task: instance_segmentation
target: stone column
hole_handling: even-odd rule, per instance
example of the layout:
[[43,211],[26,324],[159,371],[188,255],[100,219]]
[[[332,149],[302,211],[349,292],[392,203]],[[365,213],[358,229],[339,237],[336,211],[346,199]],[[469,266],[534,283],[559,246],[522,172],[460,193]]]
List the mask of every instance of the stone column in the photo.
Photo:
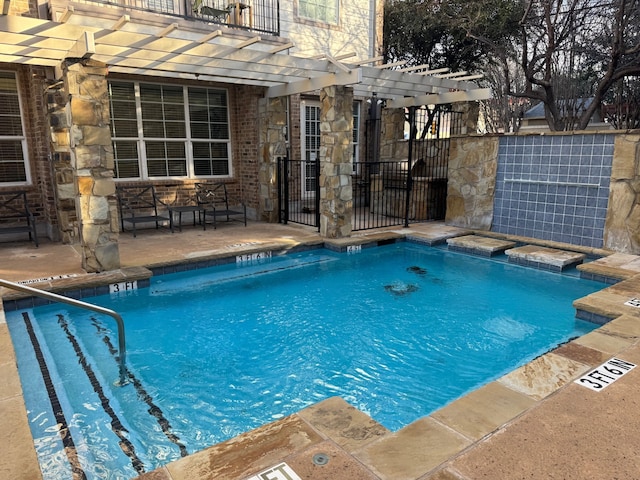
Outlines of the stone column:
[[404,109],[400,108],[395,109],[383,108],[381,114],[380,160],[383,161],[408,159],[407,146],[408,142],[404,141],[404,136],[405,114]]
[[106,64],[90,61],[74,63],[69,62],[63,65],[63,74],[69,101],[68,111],[70,122],[69,144],[71,161],[77,188],[76,207],[80,221],[80,236],[83,258],[83,268],[89,272],[99,272],[118,269],[120,265],[118,242],[119,233],[117,204],[113,176],[114,161],[109,123],[109,107],[106,75],[107,71]]
[[259,192],[259,203],[257,215],[259,220],[273,223],[278,221],[278,211],[277,158],[286,156],[287,100],[286,96],[259,100],[259,160],[258,170]]
[[319,180],[320,194],[320,235],[329,238],[339,238],[348,237],[352,230],[353,199],[352,182],[352,168],[353,92],[351,88],[340,86],[330,86],[321,90],[320,126],[321,134],[319,155],[320,159],[320,176]]

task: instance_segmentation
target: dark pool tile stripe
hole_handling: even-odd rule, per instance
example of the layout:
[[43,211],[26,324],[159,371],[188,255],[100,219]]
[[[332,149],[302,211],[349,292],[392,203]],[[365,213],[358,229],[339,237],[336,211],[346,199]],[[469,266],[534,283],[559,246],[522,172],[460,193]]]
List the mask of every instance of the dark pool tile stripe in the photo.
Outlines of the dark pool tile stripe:
[[50,375],[50,373],[30,319],[28,313],[24,312],[22,315],[41,373],[47,392],[50,403],[57,423],[59,427],[58,432],[64,446],[64,450],[71,467],[74,480],[86,480],[86,475],[79,461],[75,444],[70,431],[62,408]]
[[[158,423],[167,439],[176,445],[179,449],[182,457],[188,456],[188,452],[185,445],[181,442],[179,437],[172,432],[172,428],[170,423],[164,415],[163,411],[155,404],[151,395],[146,390],[139,379],[133,373],[126,369],[127,376],[134,386],[138,394],[149,407],[148,413],[155,417]],[[92,323],[102,337],[103,341],[114,358],[118,361],[118,351],[113,345],[107,333],[109,331],[96,319],[92,317]]]
[[114,411],[106,395],[93,370],[89,364],[77,340],[68,327],[68,324],[63,315],[58,314],[58,322],[72,345],[78,359],[94,390],[98,396],[105,412],[111,419],[111,426],[112,430],[119,439],[119,445],[123,452],[130,458],[133,468],[140,474],[145,472],[144,465],[137,455],[134,446],[125,435],[127,431]]

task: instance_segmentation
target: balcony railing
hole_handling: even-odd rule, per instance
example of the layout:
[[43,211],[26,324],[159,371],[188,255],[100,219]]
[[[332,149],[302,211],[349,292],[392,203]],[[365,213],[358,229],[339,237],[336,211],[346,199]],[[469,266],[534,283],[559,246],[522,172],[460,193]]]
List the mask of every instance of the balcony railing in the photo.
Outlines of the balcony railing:
[[280,30],[279,0],[245,0],[241,1],[223,0],[108,0],[104,1],[92,0],[81,0],[77,3],[107,5],[132,10],[147,11],[199,21],[264,34],[279,36]]

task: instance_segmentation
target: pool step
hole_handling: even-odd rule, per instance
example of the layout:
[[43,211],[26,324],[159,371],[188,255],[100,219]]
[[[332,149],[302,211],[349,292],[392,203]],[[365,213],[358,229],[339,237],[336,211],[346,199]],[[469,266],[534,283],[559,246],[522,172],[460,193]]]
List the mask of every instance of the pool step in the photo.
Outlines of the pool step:
[[509,258],[510,263],[557,272],[560,272],[582,263],[587,256],[584,254],[534,245],[527,245],[510,249],[504,252]]
[[466,235],[447,239],[448,248],[453,251],[457,251],[487,257],[491,257],[496,255],[503,254],[505,250],[510,249],[516,246],[516,242],[493,238],[477,236],[478,235]]

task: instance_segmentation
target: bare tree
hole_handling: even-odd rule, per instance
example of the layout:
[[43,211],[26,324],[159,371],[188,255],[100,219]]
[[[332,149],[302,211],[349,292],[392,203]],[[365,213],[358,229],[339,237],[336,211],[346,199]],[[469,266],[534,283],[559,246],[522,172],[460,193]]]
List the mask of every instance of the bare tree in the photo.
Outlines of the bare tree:
[[637,29],[639,0],[614,0],[608,3],[597,0],[528,0],[524,16],[521,21],[521,40],[522,52],[520,62],[527,84],[524,91],[512,93],[543,102],[547,122],[552,130],[584,129],[602,102],[604,95],[618,81],[628,76],[640,74],[640,40]]
[[524,9],[519,24],[520,32],[519,39],[513,43],[497,42],[486,37],[478,26],[478,12],[494,4],[496,0],[479,0],[470,3],[464,14],[452,17],[452,21],[459,22],[466,31],[468,36],[491,46],[493,56],[503,65],[508,65],[507,59],[512,58],[520,67],[520,73],[525,79],[525,86],[513,85],[512,76],[517,75],[503,67],[504,83],[508,89],[503,95],[526,98],[535,103],[543,102],[546,120],[551,130],[585,129],[608,92],[617,83],[628,77],[640,74],[640,0],[513,0]]

